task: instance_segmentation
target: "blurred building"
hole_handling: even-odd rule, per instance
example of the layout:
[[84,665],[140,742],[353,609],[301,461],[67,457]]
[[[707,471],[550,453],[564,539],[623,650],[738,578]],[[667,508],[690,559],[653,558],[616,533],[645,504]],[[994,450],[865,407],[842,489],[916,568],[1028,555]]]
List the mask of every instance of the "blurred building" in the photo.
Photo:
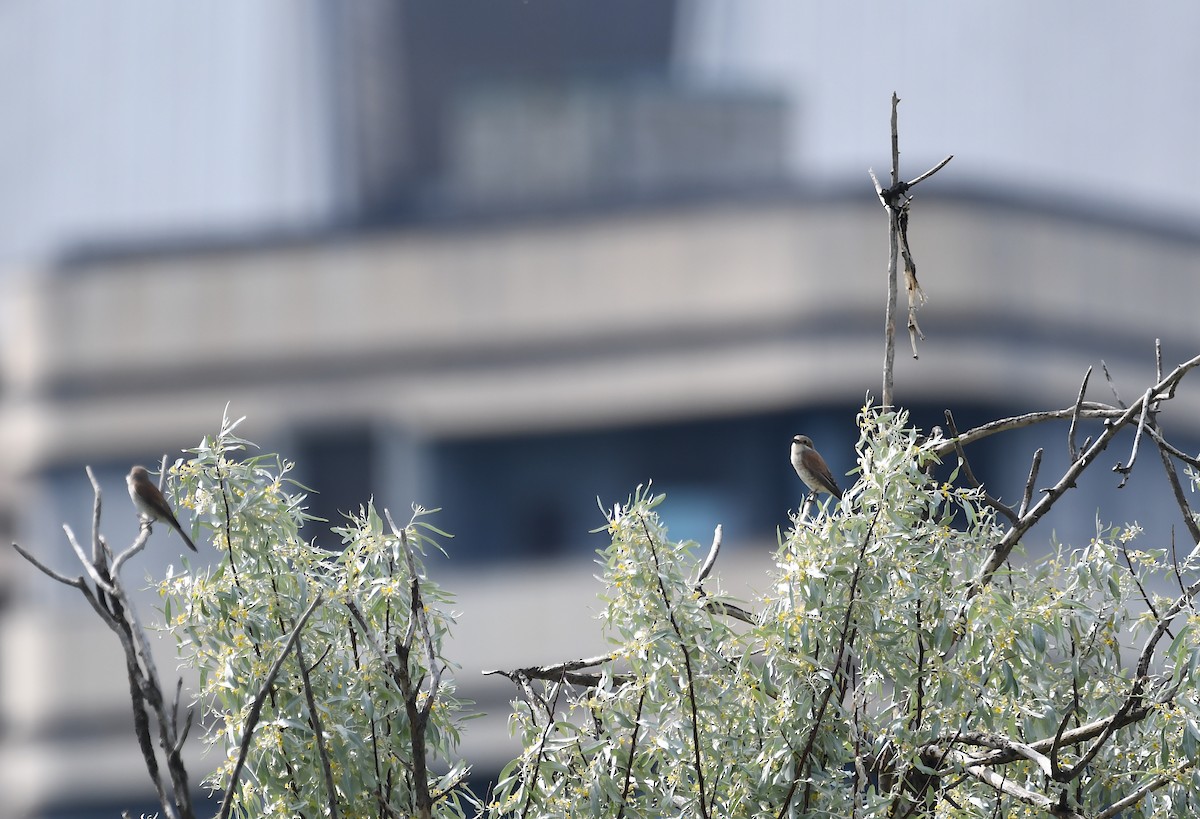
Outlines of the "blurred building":
[[[142,236],[104,230],[11,279],[5,301],[0,447],[0,525],[55,566],[71,569],[60,523],[88,531],[92,496],[82,465],[93,466],[106,492],[105,531],[117,544],[137,531],[121,482],[131,462],[155,463],[217,430],[223,408],[249,419],[239,432],[298,463],[316,514],[333,520],[368,499],[401,512],[414,502],[444,508],[436,523],[454,534],[448,561],[433,567],[463,611],[452,651],[462,663],[459,692],[499,718],[470,724],[464,751],[485,776],[504,763],[507,684],[477,673],[601,651],[591,564],[601,512],[650,479],[669,496],[663,512],[675,535],[707,542],[716,523],[725,525],[727,587],[761,590],[777,532],[802,496],[785,454],[791,433],[809,432],[839,474],[852,469],[856,410],[879,391],[887,241],[884,214],[867,183],[814,195],[785,183],[784,153],[793,112],[772,92],[694,87],[670,71],[680,13],[673,3],[332,4],[313,1],[255,19],[271,50],[260,71],[311,79],[291,143],[309,145],[304,183],[247,221],[232,207],[202,232],[160,222]],[[929,296],[919,362],[898,347],[897,399],[928,427],[951,407],[961,427],[999,415],[1071,404],[1085,369],[1103,359],[1130,400],[1153,379],[1154,339],[1161,337],[1167,366],[1200,352],[1200,235],[1106,209],[952,182],[953,167],[923,188],[912,217],[912,243]],[[0,702],[0,779],[16,816],[89,816],[148,791],[132,732],[117,645],[80,601],[7,554],[0,555],[4,599]],[[1154,476],[1139,474],[1122,493],[1096,483],[1054,522],[1065,542],[1093,534],[1098,507],[1115,522],[1167,520],[1177,513]],[[1062,461],[1060,431],[1031,430],[1026,447],[980,445],[974,470],[1010,501],[1020,492],[1033,448],[1048,445],[1044,476]],[[1194,448],[1200,440],[1200,392],[1189,387],[1163,421]],[[161,573],[179,543],[158,531],[137,572]]]

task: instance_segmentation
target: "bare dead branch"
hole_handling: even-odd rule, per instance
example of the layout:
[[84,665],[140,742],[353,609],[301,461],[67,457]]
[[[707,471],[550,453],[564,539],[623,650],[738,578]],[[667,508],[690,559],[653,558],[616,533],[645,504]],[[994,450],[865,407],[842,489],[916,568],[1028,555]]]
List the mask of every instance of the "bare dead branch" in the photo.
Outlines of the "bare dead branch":
[[[958,437],[962,445],[966,446],[995,434],[1048,422],[1072,418],[1076,412],[1074,406],[1063,409],[1032,412],[988,422],[966,432]],[[1121,417],[1124,411],[1110,406],[1093,402],[1084,402],[1078,417],[1092,419],[1116,419]],[[937,455],[943,458],[955,449],[955,441],[948,440],[934,450]]]
[[146,547],[151,531],[150,524],[143,524],[140,530],[138,536],[130,547],[122,551],[113,561],[112,570],[112,574],[118,574],[123,565],[131,558],[142,551]]
[[1159,448],[1163,450],[1173,457],[1195,468],[1200,469],[1200,458],[1188,454],[1180,450],[1165,439],[1157,425],[1147,425],[1146,431],[1155,441]]
[[953,155],[948,155],[936,165],[924,173],[913,179],[908,182],[908,188],[910,189],[939,171],[949,163],[954,158]]
[[1193,543],[1200,543],[1200,527],[1191,508],[1180,480],[1174,463],[1171,459],[1173,447],[1166,443],[1160,432],[1153,423],[1146,427],[1147,432],[1155,442],[1174,498],[1190,535]]
[[86,591],[88,587],[83,576],[69,577],[54,570],[43,564],[15,541],[12,546],[23,558],[44,574],[57,582]]
[[1187,760],[1177,766],[1174,776],[1165,774],[1152,779],[1120,800],[1114,803],[1104,810],[1094,815],[1091,819],[1112,819],[1117,816],[1124,810],[1140,801],[1149,794],[1173,781],[1174,777],[1184,773],[1196,764],[1193,760]]
[[973,598],[990,580],[993,575],[1006,560],[1020,538],[1047,513],[1062,495],[1074,485],[1079,475],[1093,463],[1105,449],[1115,435],[1140,414],[1146,402],[1158,399],[1174,388],[1189,371],[1200,365],[1200,356],[1196,356],[1180,365],[1146,392],[1141,399],[1122,412],[1120,416],[1106,424],[1103,431],[1068,468],[1059,481],[1052,487],[1022,516],[1019,524],[1013,526],[993,549],[991,555],[968,589],[967,599]]
[[1075,811],[1060,811],[1058,802],[1046,795],[1028,789],[1018,784],[1013,780],[983,765],[967,754],[956,749],[950,749],[947,753],[947,759],[979,781],[1000,792],[1063,819],[1088,819]]
[[[173,705],[168,708],[146,635],[120,579],[120,570],[125,561],[144,547],[149,531],[144,527],[138,538],[110,567],[111,552],[100,530],[102,492],[94,473],[89,466],[86,471],[93,488],[94,496],[91,535],[91,556],[81,545],[70,526],[63,526],[68,542],[86,573],[73,579],[52,570],[14,543],[17,552],[49,577],[78,589],[93,610],[119,639],[124,655],[133,713],[135,734],[164,815],[170,819],[194,819],[190,787],[181,754],[182,745],[191,726],[194,713],[190,710],[181,730],[179,715],[179,684]],[[167,777],[160,769],[151,732],[151,715],[157,728],[158,744],[166,756]],[[88,585],[89,577],[95,587]]]
[[733,604],[715,599],[708,598],[702,587],[703,582],[710,574],[716,562],[722,543],[723,527],[718,524],[715,529],[713,541],[707,556],[697,574],[693,586],[704,600],[704,605],[706,609],[752,625],[756,622],[752,614]]
[[916,266],[912,256],[908,238],[908,214],[911,201],[910,190],[942,169],[954,156],[948,156],[930,170],[907,182],[901,180],[899,166],[898,106],[901,99],[894,92],[891,101],[891,144],[892,152],[891,185],[885,190],[872,170],[868,171],[873,182],[876,192],[888,215],[889,223],[889,258],[887,272],[887,301],[885,315],[885,358],[881,402],[884,407],[893,406],[894,394],[895,317],[897,298],[897,273],[901,254],[905,263],[906,287],[909,297],[908,326],[914,359],[917,357],[916,340],[924,337],[916,320],[916,310],[924,301],[924,295],[916,278]]
[[[510,673],[523,674],[530,671],[537,671],[541,674],[547,674],[556,675],[564,671],[568,672],[591,668],[610,662],[615,659],[614,655],[610,654],[564,662],[552,665],[518,669],[511,672],[496,670],[483,671],[483,675],[506,675]],[[526,675],[536,678],[541,678],[535,675]]]
[[114,594],[114,590],[107,579],[100,574],[98,567],[103,565],[103,555],[100,562],[93,564],[88,558],[77,540],[73,531],[69,525],[63,524],[63,529],[72,548],[84,569],[97,588],[108,594]]
[[[151,648],[144,629],[138,619],[136,609],[132,606],[118,574],[112,573],[110,580],[114,593],[114,613],[121,613],[117,620],[121,627],[120,631],[128,635],[128,645],[133,647],[133,655],[127,657],[131,672],[137,667],[141,682],[139,686],[146,705],[153,711],[159,735],[159,743],[165,752],[175,803],[188,818],[192,815],[190,786],[181,755],[173,750],[181,744],[177,741],[176,729],[177,721],[168,714]],[[174,807],[169,801],[162,806],[169,814],[173,814]]]
[[[1004,764],[1022,758],[1023,754],[1017,752],[1011,746],[1015,741],[990,732],[958,732],[938,737],[931,745],[941,747],[955,742],[994,749],[991,753],[975,757],[977,764],[991,766]],[[1061,735],[1060,743],[1062,747],[1077,745],[1099,736],[1111,728],[1116,730],[1143,719],[1150,711],[1150,707],[1142,706],[1122,714],[1118,713],[1066,731]],[[1055,737],[1051,736],[1036,741],[1024,743],[1032,750],[1042,753],[1048,753],[1054,745]]]

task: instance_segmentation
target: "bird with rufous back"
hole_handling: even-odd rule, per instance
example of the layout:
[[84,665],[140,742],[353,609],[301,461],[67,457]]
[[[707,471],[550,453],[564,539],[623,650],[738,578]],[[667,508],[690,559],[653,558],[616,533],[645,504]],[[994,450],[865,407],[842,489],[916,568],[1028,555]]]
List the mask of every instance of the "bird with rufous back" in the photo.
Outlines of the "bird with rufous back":
[[811,439],[805,435],[798,434],[793,437],[791,445],[791,462],[797,474],[814,495],[820,492],[825,492],[840,500],[843,494],[824,459],[816,450]]
[[145,525],[157,520],[162,521],[179,533],[188,547],[193,551],[197,551],[196,547],[189,536],[183,529],[163,494],[155,483],[150,479],[148,470],[143,466],[137,465],[132,468],[126,479],[129,494]]

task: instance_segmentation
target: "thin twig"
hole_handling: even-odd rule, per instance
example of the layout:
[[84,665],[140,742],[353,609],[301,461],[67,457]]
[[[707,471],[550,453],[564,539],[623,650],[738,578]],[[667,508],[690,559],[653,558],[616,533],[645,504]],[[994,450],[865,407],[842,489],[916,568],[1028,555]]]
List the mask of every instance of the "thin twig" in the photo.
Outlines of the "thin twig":
[[1035,451],[1032,461],[1030,470],[1025,487],[1021,503],[1018,512],[1018,516],[1022,517],[1027,513],[1032,497],[1033,491],[1040,467],[1044,451],[1041,447]]
[[645,687],[640,693],[630,743],[630,747],[621,796],[621,804],[616,819],[623,819],[632,778],[632,772],[641,723],[641,717],[646,694]]
[[1150,411],[1150,391],[1148,390],[1141,401],[1141,414],[1137,426],[1129,462],[1123,465],[1119,463],[1114,465],[1112,470],[1122,475],[1122,479],[1117,488],[1124,488],[1132,471],[1138,452],[1142,436],[1142,432],[1146,425],[1147,415]]
[[103,558],[103,549],[100,528],[102,501],[102,494],[98,480],[89,465],[85,465],[85,472],[92,486],[94,499],[92,523],[92,564],[96,566],[100,565]]
[[[1125,543],[1121,542],[1119,547],[1130,574],[1148,610],[1156,622],[1161,619],[1157,610],[1137,574],[1127,547]],[[1168,628],[1167,635],[1174,639],[1174,636]]]
[[1181,594],[1186,595],[1186,590],[1180,569],[1177,552],[1175,527],[1171,527],[1170,547],[1172,564],[1172,573],[1175,579]]
[[547,708],[548,714],[546,724],[539,739],[538,748],[532,764],[530,773],[526,780],[526,792],[523,807],[520,815],[522,819],[527,815],[533,799],[534,789],[530,782],[530,777],[535,785],[540,772],[540,767],[545,751],[545,746],[555,724],[553,713],[563,686],[560,684],[555,687],[552,703]]
[[177,678],[176,690],[173,702],[171,720],[176,727],[177,739],[171,751],[179,754],[194,722],[195,710],[192,706],[188,708],[183,730],[178,730],[178,719],[179,707],[181,699],[183,682],[182,678]]
[[[1015,525],[1019,520],[1018,516],[1011,508],[1004,504],[985,490],[982,483],[975,476],[961,444],[956,444],[956,452],[964,475],[973,488],[980,490],[985,504],[1002,514]],[[951,436],[951,439],[957,442],[959,433],[951,411],[947,409],[944,413]]]
[[390,658],[373,636],[365,619],[354,601],[346,601],[344,604],[358,623],[364,638],[380,660],[390,675],[394,675],[395,667]]
[[226,789],[218,815],[218,819],[226,819],[230,814],[234,794],[249,751],[254,731],[260,718],[263,705],[286,658],[292,650],[305,624],[322,602],[322,594],[318,593],[299,619],[270,669],[252,703],[247,715],[237,758]]
[[1118,406],[1125,410],[1126,406],[1121,397],[1113,379],[1107,367],[1106,363],[1102,358],[1101,363],[1103,372],[1113,394]]
[[333,779],[332,770],[320,715],[312,689],[309,671],[306,665],[302,649],[303,640],[297,638],[294,643],[294,650],[307,706],[309,710],[310,723],[314,733],[314,738],[322,768],[327,794],[327,814],[335,819],[338,817],[337,794]]
[[437,700],[444,666],[440,661],[435,651],[431,630],[425,608],[419,592],[419,578],[411,544],[409,543],[406,530],[397,526],[390,515],[390,510],[384,509],[385,516],[394,534],[400,539],[411,578],[415,586],[414,608],[412,612],[413,619],[418,620],[423,634],[429,667],[433,673],[426,698],[422,708],[427,717]]
[[1194,543],[1200,543],[1200,527],[1190,506],[1168,448],[1162,440],[1160,434],[1154,425],[1149,425],[1146,430],[1156,442],[1161,461],[1174,497],[1182,515],[1185,524]]
[[[897,297],[897,273],[899,257],[899,239],[898,206],[885,193],[875,179],[876,190],[888,214],[889,228],[889,252],[887,272],[887,300],[885,312],[885,358],[881,399],[883,407],[893,407],[894,397],[895,317]],[[898,110],[899,97],[893,92],[891,104],[892,176],[892,189],[899,183]]]
[[[420,589],[420,577],[406,530],[396,525],[388,509],[384,513],[393,533],[400,541],[409,572],[410,590],[410,616],[407,634],[399,650],[401,654],[397,665],[411,728],[410,737],[412,760],[413,788],[415,792],[415,805],[419,818],[428,819],[432,812],[433,799],[430,787],[425,733],[431,711],[438,699],[443,667],[435,650],[432,635]],[[424,702],[418,705],[420,681],[414,686],[409,678],[408,655],[411,649],[414,630],[420,628],[431,676]]]
[[1077,715],[1079,707],[1077,648],[1073,632],[1071,638],[1072,682],[1072,690],[1073,694],[1071,704],[1065,711],[1056,730],[1053,742],[1048,755],[1049,767],[1044,773],[1053,780],[1059,782],[1066,782],[1070,781],[1059,762],[1059,756],[1062,746],[1062,737],[1072,717]]
[[722,544],[722,527],[719,523],[715,529],[712,544],[705,560],[699,571],[693,584],[697,589],[709,575],[715,564]]
[[670,624],[678,640],[684,659],[689,705],[691,713],[691,729],[693,742],[694,762],[699,790],[699,804],[701,816],[705,819],[710,817],[707,801],[705,780],[702,764],[698,709],[695,690],[695,679],[690,652],[682,631],[675,616],[662,576],[662,570],[652,536],[645,518],[639,515],[639,520],[645,533],[650,551],[655,564],[655,572],[659,588]]
[[1093,368],[1089,366],[1082,381],[1073,413],[1071,417],[1071,422],[1068,434],[1068,445],[1069,459],[1073,461],[1078,458],[1078,449],[1076,445],[1076,431],[1087,387]]
[[798,784],[802,776],[814,746],[819,729],[822,727],[824,715],[836,686],[836,680],[851,641],[851,627],[853,620],[853,611],[857,598],[857,589],[863,566],[866,550],[873,539],[875,530],[881,510],[877,510],[859,550],[859,558],[856,562],[847,593],[848,600],[840,631],[838,652],[832,667],[832,678],[827,685],[819,705],[813,717],[804,747],[793,768],[792,780],[776,819],[782,819],[787,815]]
[[1079,775],[1091,762],[1119,727],[1119,718],[1142,708],[1144,695],[1149,678],[1148,672],[1157,644],[1165,634],[1169,633],[1169,624],[1200,590],[1200,581],[1196,581],[1186,592],[1177,599],[1158,621],[1156,628],[1147,641],[1140,656],[1130,691],[1110,722],[1101,733],[1090,749],[1083,753],[1074,766],[1067,771],[1068,781]]
[[949,155],[927,171],[907,183],[907,187],[910,189],[939,171],[949,163],[954,157],[954,155]]

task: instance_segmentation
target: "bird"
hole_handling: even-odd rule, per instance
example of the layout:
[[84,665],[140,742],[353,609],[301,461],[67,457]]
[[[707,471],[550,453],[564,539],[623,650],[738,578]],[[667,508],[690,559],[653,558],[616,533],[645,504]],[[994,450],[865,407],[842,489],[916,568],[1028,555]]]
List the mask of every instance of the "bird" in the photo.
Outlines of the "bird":
[[791,462],[797,474],[813,493],[826,492],[841,500],[843,494],[822,456],[814,449],[812,441],[808,436],[798,434],[793,437],[791,445]]
[[161,520],[177,531],[191,551],[198,550],[181,526],[167,501],[160,490],[150,479],[148,470],[144,466],[134,465],[126,478],[129,495],[140,515],[150,521]]

